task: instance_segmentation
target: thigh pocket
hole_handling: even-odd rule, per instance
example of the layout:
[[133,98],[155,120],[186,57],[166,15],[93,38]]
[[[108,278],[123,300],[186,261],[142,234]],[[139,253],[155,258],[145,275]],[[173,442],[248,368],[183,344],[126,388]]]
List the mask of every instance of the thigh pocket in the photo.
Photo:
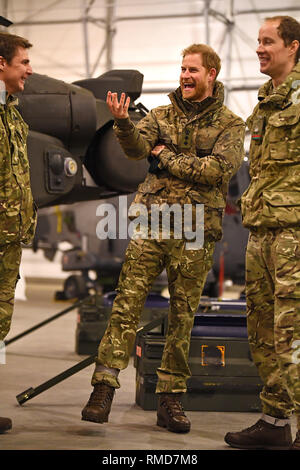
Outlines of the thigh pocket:
[[21,246],[13,244],[9,245],[1,247],[0,254],[0,281],[3,283],[2,290],[8,288],[15,288],[15,286],[19,277],[19,269],[21,257]]
[[134,276],[140,265],[139,261],[142,255],[142,251],[143,239],[139,240],[131,240],[126,250],[124,262],[122,267],[120,279],[121,281],[129,277]]
[[186,250],[183,254],[180,266],[181,279],[183,284],[184,291],[191,309],[193,312],[198,306],[200,297],[208,272],[212,265],[212,258],[214,243],[208,242],[205,247],[199,250]]
[[19,267],[21,258],[21,249],[19,245],[11,244],[6,245],[8,246],[4,246],[3,251],[1,249],[1,262],[5,271],[10,272],[19,271]]
[[158,246],[154,241],[141,239],[134,240],[131,240],[127,248],[123,265],[120,277],[119,288],[121,283],[125,287],[131,290],[133,285],[140,289],[147,289],[155,277],[161,272],[162,268],[163,258]]
[[277,242],[275,248],[275,271],[276,283],[275,290],[276,296],[280,297],[295,298],[300,299],[300,231],[285,231],[278,236]]

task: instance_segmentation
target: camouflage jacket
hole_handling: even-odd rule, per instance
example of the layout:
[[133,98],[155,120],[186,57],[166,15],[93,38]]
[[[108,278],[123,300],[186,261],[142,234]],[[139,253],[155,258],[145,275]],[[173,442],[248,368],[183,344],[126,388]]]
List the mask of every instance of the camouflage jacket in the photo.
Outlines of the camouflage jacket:
[[0,104],[0,152],[1,156],[0,171],[0,245],[12,242],[22,242],[26,243],[32,240],[36,223],[36,211],[34,207],[30,184],[29,164],[27,156],[26,143],[28,131],[28,127],[15,107],[18,101],[15,97],[9,96],[5,105]]
[[260,228],[300,227],[300,61],[288,76],[285,81],[274,90],[271,79],[260,88],[258,96],[259,102],[254,109],[253,114],[247,119],[247,124],[251,132],[250,159],[250,173],[251,181],[249,186],[242,197],[242,206],[243,222],[245,226],[253,229]]
[[149,158],[151,151],[157,144],[162,143],[167,147],[159,155],[159,168],[155,173],[149,172],[144,181],[139,185],[137,194],[134,202],[145,204],[149,210],[152,204],[190,204],[194,207],[198,204],[204,204],[204,222],[205,236],[215,240],[221,239],[222,233],[222,218],[226,201],[229,180],[240,166],[243,158],[244,122],[223,105],[224,95],[224,88],[220,82],[216,82],[213,97],[209,97],[201,102],[193,103],[182,99],[180,88],[168,95],[172,104],[158,107],[152,110],[141,120],[135,126],[129,119],[117,120],[114,127],[117,136],[128,158],[137,159]]

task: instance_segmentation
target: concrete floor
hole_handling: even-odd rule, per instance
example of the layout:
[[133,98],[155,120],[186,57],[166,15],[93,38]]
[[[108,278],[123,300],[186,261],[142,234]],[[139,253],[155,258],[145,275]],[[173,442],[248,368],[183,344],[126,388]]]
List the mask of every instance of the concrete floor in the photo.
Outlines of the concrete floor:
[[[73,311],[8,346],[6,350],[6,364],[0,364],[0,415],[10,417],[13,421],[13,429],[0,436],[0,450],[130,450],[134,449],[155,450],[232,450],[223,441],[225,432],[239,430],[252,424],[259,418],[257,413],[186,412],[192,421],[192,428],[189,434],[174,434],[156,426],[156,411],[144,411],[135,404],[135,370],[132,363],[120,376],[122,387],[116,394],[109,423],[100,425],[81,421],[80,412],[87,400],[91,391],[90,381],[93,369],[93,364],[20,406],[15,397],[30,387],[36,387],[84,358],[75,353],[75,333],[77,312]],[[26,301],[16,300],[12,329],[7,340],[21,332],[67,307],[71,303],[53,301],[54,292],[62,287],[62,283],[27,281],[26,288]]]

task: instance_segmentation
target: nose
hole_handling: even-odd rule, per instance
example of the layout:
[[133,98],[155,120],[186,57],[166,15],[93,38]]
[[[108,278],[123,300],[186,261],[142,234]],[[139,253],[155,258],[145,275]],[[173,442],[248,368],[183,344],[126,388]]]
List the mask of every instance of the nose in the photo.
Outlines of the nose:
[[188,69],[185,69],[181,74],[182,77],[185,78],[190,77],[190,73]]
[[26,71],[28,75],[34,74],[33,73],[32,66],[29,64],[28,63]]
[[263,43],[259,43],[256,49],[256,52],[257,54],[263,52],[264,48],[262,44]]

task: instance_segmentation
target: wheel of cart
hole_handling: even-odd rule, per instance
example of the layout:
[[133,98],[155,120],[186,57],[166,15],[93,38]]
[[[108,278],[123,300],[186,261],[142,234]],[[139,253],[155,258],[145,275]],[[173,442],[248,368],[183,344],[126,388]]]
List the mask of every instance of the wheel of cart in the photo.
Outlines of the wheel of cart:
[[63,290],[64,298],[67,299],[72,299],[76,298],[81,299],[85,297],[89,294],[87,283],[85,278],[81,275],[72,275],[65,279]]

